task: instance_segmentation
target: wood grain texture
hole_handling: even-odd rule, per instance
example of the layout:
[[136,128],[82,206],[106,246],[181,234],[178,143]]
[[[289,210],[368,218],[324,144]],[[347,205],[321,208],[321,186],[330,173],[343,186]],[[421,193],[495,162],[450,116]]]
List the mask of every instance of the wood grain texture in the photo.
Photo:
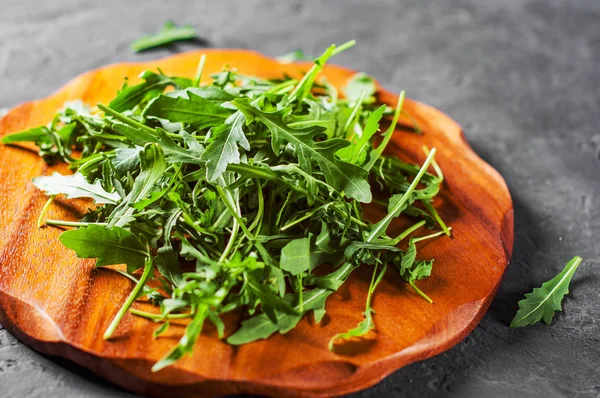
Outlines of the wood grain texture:
[[[513,213],[510,195],[501,176],[470,149],[458,125],[443,113],[426,105],[408,100],[404,111],[418,121],[425,134],[421,135],[398,131],[388,151],[415,162],[423,162],[422,145],[438,148],[437,161],[445,172],[446,180],[435,204],[440,214],[453,228],[453,238],[443,238],[420,245],[419,258],[436,258],[432,276],[418,284],[435,301],[432,306],[415,294],[393,270],[389,271],[374,297],[376,331],[361,340],[340,345],[335,353],[328,351],[326,342],[334,334],[354,326],[360,321],[370,277],[369,270],[358,269],[343,287],[328,299],[327,315],[319,326],[308,317],[289,333],[239,347],[230,346],[217,338],[215,330],[207,325],[192,355],[161,372],[151,373],[150,368],[180,337],[184,324],[173,327],[156,341],[151,336],[156,324],[127,314],[110,342],[100,337],[132,287],[130,282],[109,270],[93,269],[91,261],[78,259],[58,242],[59,228],[36,228],[36,220],[46,198],[31,185],[31,178],[57,170],[65,173],[65,166],[47,167],[30,146],[0,148],[0,322],[23,341],[38,351],[67,358],[129,390],[148,395],[193,397],[241,393],[295,396],[327,396],[344,394],[371,386],[398,368],[444,351],[463,339],[480,320],[494,295],[511,256],[513,240]],[[282,65],[257,53],[239,50],[206,50],[182,54],[150,63],[113,65],[80,75],[49,98],[17,106],[0,121],[0,135],[47,123],[66,100],[80,99],[89,104],[109,101],[121,86],[124,76],[135,82],[142,70],[159,67],[167,74],[193,76],[201,53],[207,53],[206,73],[218,72],[226,64],[236,67],[241,73],[278,78],[284,73],[295,75],[308,68],[307,64]],[[59,201],[47,215],[52,218],[75,219],[87,206],[86,201]],[[354,72],[336,66],[326,66],[324,74],[331,83],[340,88]],[[225,320],[227,333],[231,333],[239,326],[240,317],[230,313]],[[394,106],[398,97],[379,88],[379,100]],[[136,303],[135,307],[152,311],[148,303]],[[399,228],[400,221],[390,228]]]

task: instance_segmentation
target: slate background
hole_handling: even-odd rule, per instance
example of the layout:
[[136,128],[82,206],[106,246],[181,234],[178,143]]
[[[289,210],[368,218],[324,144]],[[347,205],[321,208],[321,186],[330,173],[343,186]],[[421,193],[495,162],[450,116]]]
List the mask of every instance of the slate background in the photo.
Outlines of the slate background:
[[[270,55],[279,55],[299,47],[314,55],[330,44],[357,38],[357,47],[335,58],[335,63],[365,71],[391,90],[406,89],[410,96],[440,108],[460,123],[473,149],[503,174],[513,195],[515,214],[515,253],[497,297],[483,321],[465,341],[440,356],[403,368],[373,388],[353,396],[366,398],[387,395],[403,397],[600,397],[600,134],[598,126],[600,99],[600,0],[557,1],[553,0],[326,1],[147,1],[0,0],[0,108],[46,96],[79,73],[110,63],[153,59],[200,46],[252,48]],[[135,397],[64,361],[40,356],[17,341],[0,326],[0,397]],[[573,279],[572,292],[555,324],[511,330],[507,326],[523,294],[558,273],[566,261],[577,253],[586,259]],[[141,54],[132,54],[128,44],[139,35],[157,30],[166,18],[196,25],[203,41]]]

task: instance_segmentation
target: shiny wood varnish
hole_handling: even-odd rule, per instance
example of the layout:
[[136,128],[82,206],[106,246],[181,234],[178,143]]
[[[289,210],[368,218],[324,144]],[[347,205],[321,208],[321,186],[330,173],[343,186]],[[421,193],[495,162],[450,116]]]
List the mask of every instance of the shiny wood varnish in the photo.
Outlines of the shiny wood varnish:
[[[511,256],[513,241],[513,211],[510,195],[502,177],[471,150],[457,124],[441,111],[408,99],[403,110],[418,122],[423,131],[422,136],[399,130],[388,150],[414,162],[423,163],[422,145],[438,148],[437,159],[447,178],[435,203],[441,216],[453,227],[453,236],[420,243],[418,258],[436,258],[432,277],[417,283],[435,302],[431,305],[414,293],[391,266],[374,297],[376,331],[362,339],[338,345],[335,353],[326,349],[330,336],[355,326],[361,319],[370,277],[370,269],[360,269],[328,300],[326,316],[318,326],[309,315],[292,332],[238,347],[230,346],[218,339],[213,326],[207,325],[191,356],[155,374],[149,369],[179,338],[185,324],[173,325],[165,335],[155,340],[151,334],[158,324],[127,314],[110,341],[103,341],[102,334],[132,287],[132,283],[108,269],[93,269],[93,261],[79,259],[57,241],[61,230],[56,228],[37,228],[36,221],[46,199],[30,182],[33,177],[56,170],[66,173],[65,165],[49,167],[40,159],[32,146],[0,146],[0,322],[21,340],[38,351],[67,358],[125,388],[142,394],[165,397],[195,397],[240,393],[310,397],[338,395],[369,387],[403,365],[433,356],[455,345],[475,327],[490,304]],[[281,77],[284,72],[296,76],[310,64],[282,64],[254,52],[239,50],[204,50],[174,56],[154,62],[112,65],[80,75],[48,98],[23,104],[10,111],[0,122],[0,135],[48,123],[66,100],[81,99],[88,104],[109,103],[127,76],[133,84],[143,70],[159,67],[167,74],[193,76],[201,53],[207,54],[205,74],[220,71],[224,64],[237,68],[241,73],[266,77]],[[76,219],[87,206],[87,202],[57,200],[48,213],[50,219]],[[326,66],[323,74],[334,85],[341,88],[354,72],[337,66]],[[225,316],[228,335],[236,330],[241,320],[235,313]],[[398,97],[380,88],[377,98],[393,107]],[[136,303],[133,307],[153,311],[148,303]]]

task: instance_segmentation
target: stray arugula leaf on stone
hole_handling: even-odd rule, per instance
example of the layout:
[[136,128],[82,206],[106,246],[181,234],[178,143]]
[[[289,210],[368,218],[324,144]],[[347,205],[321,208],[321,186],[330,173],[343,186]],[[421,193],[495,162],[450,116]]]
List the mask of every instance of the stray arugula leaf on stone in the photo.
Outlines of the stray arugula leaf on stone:
[[[146,70],[135,85],[126,84],[111,102],[89,109],[74,103],[66,105],[48,125],[3,137],[3,143],[35,142],[48,162],[66,161],[75,174],[37,177],[33,183],[51,196],[40,216],[40,224],[72,228],[60,235],[61,242],[82,258],[95,258],[98,267],[125,263],[128,272],[117,271],[137,284],[103,335],[109,339],[127,312],[162,324],[153,335],[165,333],[174,318],[190,320],[181,339],[153,368],[156,372],[191,352],[207,321],[214,324],[221,338],[236,346],[292,330],[308,313],[319,323],[325,314],[327,300],[359,266],[373,269],[363,320],[354,328],[331,338],[330,349],[349,338],[359,338],[377,326],[371,298],[388,265],[396,266],[402,278],[423,298],[432,301],[415,283],[431,274],[433,261],[417,259],[417,242],[451,233],[432,205],[444,178],[435,160],[436,149],[425,150],[427,157],[422,165],[410,164],[384,154],[403,108],[404,92],[392,114],[385,105],[376,104],[375,83],[362,73],[349,80],[344,97],[318,75],[329,58],[352,46],[354,41],[328,48],[299,80],[287,77],[271,81],[241,74],[227,67],[202,83],[204,56],[193,79]],[[80,221],[43,219],[55,196],[92,199],[96,203]],[[238,330],[226,330],[220,315],[237,310],[245,316]],[[388,225],[401,215],[413,221],[397,236],[388,236]],[[158,306],[154,313],[131,308],[136,299],[145,295]],[[365,217],[364,205],[379,206],[388,214],[375,223]],[[424,227],[441,230],[415,238],[412,234]],[[380,134],[380,124],[390,125]]]
[[133,51],[138,52],[166,45],[170,44],[177,41],[190,40],[196,38],[197,34],[195,28],[190,25],[177,26],[173,21],[167,21],[161,30],[155,34],[143,36],[133,42],[131,45]]
[[509,327],[516,328],[535,324],[542,321],[548,325],[550,324],[555,313],[562,310],[562,301],[569,292],[569,284],[575,272],[583,260],[580,256],[576,256],[568,262],[563,270],[555,277],[548,281],[543,283],[540,288],[534,288],[532,292],[525,294],[525,299],[518,302],[519,308]]

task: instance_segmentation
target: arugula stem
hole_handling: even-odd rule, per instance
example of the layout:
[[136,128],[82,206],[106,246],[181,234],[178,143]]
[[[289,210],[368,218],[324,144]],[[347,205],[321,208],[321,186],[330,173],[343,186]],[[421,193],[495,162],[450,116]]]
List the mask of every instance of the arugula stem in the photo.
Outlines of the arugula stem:
[[97,107],[104,112],[112,116],[118,120],[124,123],[129,125],[146,131],[154,135],[156,133],[154,129],[147,126],[146,125],[128,117],[98,102]]
[[106,330],[103,336],[103,339],[106,340],[110,339],[124,315],[125,315],[131,306],[138,296],[138,294],[142,289],[146,283],[152,272],[154,262],[151,256],[148,256],[144,269],[143,273],[139,281],[131,292],[129,296]]
[[414,243],[415,243],[429,239],[435,238],[445,234],[447,235],[449,236],[451,229],[452,228],[448,228],[448,233],[446,234],[446,232],[444,231],[439,231],[439,232],[428,235],[423,236],[414,238],[412,239]]
[[55,195],[51,195],[46,202],[38,218],[37,223],[37,227],[40,228],[43,226],[43,219],[48,210],[53,202],[55,197]]
[[[441,218],[435,209],[430,203],[426,201],[422,201],[422,202],[424,206],[427,210],[433,217],[446,235],[450,237],[450,230]],[[433,167],[433,162],[432,165]]]
[[345,124],[343,130],[346,134],[347,139],[351,139],[353,135],[353,131],[350,131],[350,128],[356,124],[358,113],[362,106],[363,101],[366,94],[366,90],[363,90],[360,95],[353,108],[352,111]]
[[193,86],[198,87],[200,86],[200,83],[206,60],[206,55],[202,54],[198,65],[195,77],[193,81]]
[[[442,181],[444,180],[444,176],[442,171],[439,165],[435,159],[432,162],[432,166],[441,182]],[[426,155],[429,155],[430,150],[429,149],[427,146],[423,146],[422,148]]]
[[303,281],[302,283],[303,278],[303,274],[302,273],[298,275],[298,297],[299,307],[299,311],[301,314],[304,310],[303,290]]
[[334,56],[352,47],[356,44],[356,40],[350,40],[335,48],[332,53],[332,56]]
[[70,221],[58,220],[49,219],[45,221],[45,225],[58,226],[80,227],[85,227],[89,225],[93,225],[104,226],[108,225],[107,223],[81,222],[74,222]]
[[400,93],[396,109],[394,114],[393,119],[386,133],[384,133],[382,142],[379,145],[372,153],[368,163],[364,168],[365,170],[370,171],[371,169],[382,154],[384,150],[388,144],[394,132],[404,105],[405,97],[405,92],[403,89]]
[[413,280],[412,279],[409,283],[415,291],[427,301],[431,304],[433,304],[433,300],[426,294],[417,287]]
[[388,244],[391,246],[394,246],[398,244],[402,241],[408,236],[415,231],[419,229],[425,225],[427,221],[423,220],[416,223],[404,231],[395,238],[391,240]]
[[194,315],[192,313],[170,314],[165,316],[161,314],[152,313],[139,310],[130,307],[129,311],[131,314],[152,320],[158,322],[167,319],[182,319],[189,318]]
[[303,221],[311,217],[317,212],[321,209],[319,208],[316,209],[312,211],[309,211],[304,215],[286,224],[280,228],[281,233],[282,232]]
[[436,152],[436,148],[433,148],[407,190],[396,204],[381,221],[376,224],[367,238],[368,243],[372,241],[383,233],[384,234],[392,219],[397,217],[396,213],[400,211],[409,199],[416,187],[434,158]]
[[[234,217],[233,222],[233,224],[230,236],[227,244],[220,257],[218,261],[219,263],[223,262],[227,258],[235,243],[235,239],[236,239],[240,224],[239,225],[238,218]],[[240,210],[235,208],[236,212]]]

